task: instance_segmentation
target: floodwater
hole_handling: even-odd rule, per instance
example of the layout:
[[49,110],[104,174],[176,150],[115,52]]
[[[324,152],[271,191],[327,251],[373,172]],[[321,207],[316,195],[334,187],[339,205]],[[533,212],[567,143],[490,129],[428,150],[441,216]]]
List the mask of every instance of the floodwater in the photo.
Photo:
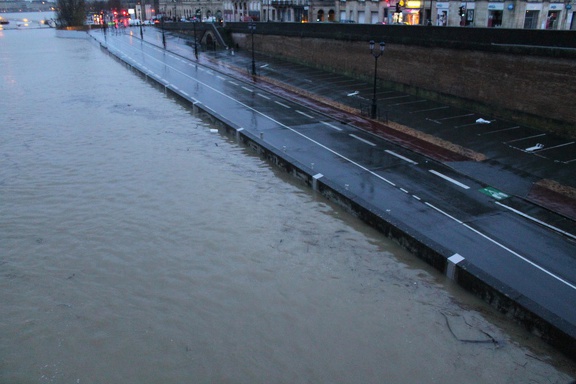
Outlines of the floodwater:
[[568,383],[576,374],[570,361],[503,318],[387,239],[274,169],[231,139],[210,130],[214,127],[126,69],[89,40],[55,38],[53,29],[14,28],[0,31],[0,383],[493,383]]

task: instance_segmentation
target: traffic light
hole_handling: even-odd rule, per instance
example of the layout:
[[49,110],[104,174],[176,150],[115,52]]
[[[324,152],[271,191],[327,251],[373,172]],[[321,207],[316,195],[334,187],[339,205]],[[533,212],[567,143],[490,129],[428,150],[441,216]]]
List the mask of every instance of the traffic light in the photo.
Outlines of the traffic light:
[[459,9],[459,13],[460,17],[464,17],[465,15],[465,8],[462,6],[460,6]]

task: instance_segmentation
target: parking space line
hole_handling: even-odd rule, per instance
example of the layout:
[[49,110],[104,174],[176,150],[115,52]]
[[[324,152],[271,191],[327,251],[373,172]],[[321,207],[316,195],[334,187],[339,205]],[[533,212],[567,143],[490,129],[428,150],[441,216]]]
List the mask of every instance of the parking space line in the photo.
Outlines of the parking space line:
[[404,105],[420,103],[429,101],[427,100],[416,100],[418,101],[402,102],[404,103],[389,104],[389,106],[397,106]]
[[470,187],[451,178],[441,173],[434,170],[429,170],[429,172],[446,180],[464,189],[469,189]]
[[511,127],[497,130],[490,131],[482,133],[476,134],[479,136],[487,135],[489,134],[498,133],[521,128],[520,126],[515,126]]
[[474,114],[475,113],[470,113],[468,114],[452,116],[443,118],[436,119],[436,121],[442,121],[446,120],[457,119],[463,117],[473,116]]
[[448,106],[440,106],[442,107],[437,107],[426,109],[409,112],[411,114],[425,112],[435,111],[438,110],[451,108]]
[[521,138],[513,140],[511,140],[504,143],[511,143],[525,140],[539,137],[546,136],[546,134],[544,133],[536,135]]
[[321,123],[329,127],[338,131],[342,131],[342,129],[338,127],[333,125],[330,123],[321,121]]
[[367,140],[357,136],[354,134],[349,134],[349,136],[350,136],[369,145],[374,146],[376,146],[376,144],[371,142]]
[[[347,79],[345,80],[344,80],[332,82],[332,85],[339,85],[349,83],[357,83],[357,80],[353,79]],[[361,84],[363,84],[362,82]]]
[[548,150],[557,148],[565,146],[574,144],[576,142],[572,141],[574,142],[570,142],[546,148],[540,150],[537,152],[543,152]]
[[407,98],[412,96],[410,95],[403,95],[399,96],[395,96],[386,98],[382,98],[379,100],[389,100],[403,98]]

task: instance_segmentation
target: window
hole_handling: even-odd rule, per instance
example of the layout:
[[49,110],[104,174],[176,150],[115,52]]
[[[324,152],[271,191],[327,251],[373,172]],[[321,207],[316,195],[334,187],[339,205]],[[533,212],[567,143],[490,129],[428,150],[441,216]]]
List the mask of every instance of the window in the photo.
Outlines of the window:
[[530,10],[532,11],[526,11],[526,13],[524,23],[524,29],[536,29],[537,27],[538,18],[539,14],[539,11],[535,10]]

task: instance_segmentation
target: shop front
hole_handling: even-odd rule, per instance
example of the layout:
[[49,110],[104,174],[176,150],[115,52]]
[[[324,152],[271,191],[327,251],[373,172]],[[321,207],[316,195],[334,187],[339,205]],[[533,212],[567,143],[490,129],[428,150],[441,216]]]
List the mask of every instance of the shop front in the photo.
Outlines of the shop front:
[[417,0],[409,0],[405,2],[405,7],[403,11],[403,23],[411,25],[417,25],[421,24],[421,16],[422,2]]
[[488,3],[488,18],[487,27],[491,28],[492,27],[501,27],[503,18],[504,3]]
[[447,2],[440,2],[436,3],[436,20],[435,25],[438,26],[447,26],[448,24],[449,7],[449,3]]

